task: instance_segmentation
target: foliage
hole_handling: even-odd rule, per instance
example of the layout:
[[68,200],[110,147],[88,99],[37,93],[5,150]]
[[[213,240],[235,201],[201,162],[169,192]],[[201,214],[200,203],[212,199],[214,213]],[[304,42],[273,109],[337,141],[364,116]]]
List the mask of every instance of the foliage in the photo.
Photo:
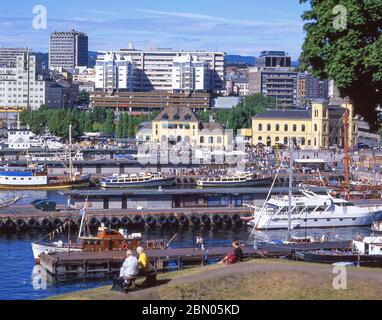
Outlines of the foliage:
[[39,110],[35,111],[28,110],[21,113],[20,118],[23,125],[28,125],[33,133],[40,135],[45,133],[47,128],[51,134],[61,137],[68,138],[68,129],[70,124],[72,124],[72,133],[74,137],[80,136],[85,132],[100,132],[107,135],[114,135],[119,138],[132,138],[136,135],[140,123],[148,120],[148,116],[142,115],[135,118],[127,113],[121,113],[120,120],[117,124],[113,111],[102,108],[95,108],[91,111],[81,111],[77,109],[50,109],[43,105]]
[[[354,104],[356,112],[363,116],[371,125],[376,126],[378,122],[375,110],[382,100],[382,46],[382,0],[323,0],[319,1],[313,0],[300,0],[301,3],[310,2],[311,8],[303,14],[302,18],[305,22],[306,39],[303,45],[303,52],[300,59],[302,69],[312,71],[314,75],[324,78],[335,80],[342,97],[349,97]],[[339,4],[344,12],[336,13],[332,10]],[[343,28],[336,26],[336,22],[342,22]],[[346,19],[339,20],[341,16]]]
[[272,98],[264,96],[261,94],[253,94],[255,95],[248,96],[239,104],[235,107],[231,109],[223,110],[215,111],[217,112],[208,111],[199,113],[200,120],[208,123],[210,115],[213,115],[216,121],[225,126],[236,131],[242,128],[250,128],[252,125],[252,120],[253,116],[257,115],[262,113],[268,109],[274,109],[276,106],[276,100]]

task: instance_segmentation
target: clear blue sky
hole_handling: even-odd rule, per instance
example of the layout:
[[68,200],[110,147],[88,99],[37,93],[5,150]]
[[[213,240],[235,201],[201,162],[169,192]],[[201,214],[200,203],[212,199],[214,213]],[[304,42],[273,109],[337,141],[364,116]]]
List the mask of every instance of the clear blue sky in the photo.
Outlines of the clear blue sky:
[[[133,42],[136,48],[148,49],[157,47],[179,49],[220,50],[229,53],[256,56],[262,49],[287,50],[296,59],[300,53],[304,35],[302,28],[301,14],[308,6],[299,4],[299,0],[142,0],[138,1],[122,0],[101,1],[97,0],[2,0],[0,15],[0,45],[8,47],[29,47],[36,51],[47,52],[49,33],[55,30],[62,31],[74,29],[88,33],[90,50],[113,50],[127,47],[129,42]],[[32,25],[33,16],[32,9],[35,4],[46,5],[48,14],[48,30],[33,30]]]

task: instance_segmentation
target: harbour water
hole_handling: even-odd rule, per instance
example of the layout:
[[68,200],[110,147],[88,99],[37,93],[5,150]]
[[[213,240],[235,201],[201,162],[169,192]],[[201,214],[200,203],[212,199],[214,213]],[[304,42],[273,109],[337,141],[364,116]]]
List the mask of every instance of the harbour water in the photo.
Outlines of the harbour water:
[[[49,281],[45,282],[41,282],[41,277],[35,267],[30,243],[39,239],[43,235],[36,233],[19,235],[0,235],[0,283],[2,284],[0,288],[0,299],[11,300],[21,299],[26,300],[44,299],[50,296],[63,294],[98,287],[104,285],[110,284],[111,280],[102,280],[83,282],[59,282],[54,284]],[[176,232],[178,235],[172,245],[173,247],[192,247],[195,236],[200,234],[207,242],[207,246],[227,246],[228,253],[231,241],[237,239],[248,245],[252,245],[250,239],[251,229],[245,225],[239,228],[225,227],[220,228],[210,227],[195,227],[175,229],[166,229],[160,228],[143,230],[145,239],[170,239]],[[333,240],[353,239],[358,232],[368,236],[370,232],[368,228],[339,228],[341,229],[319,230],[297,230],[292,235],[299,236],[309,235],[320,236],[324,234]],[[285,239],[286,234],[285,231],[273,231],[266,234],[274,239]],[[262,237],[264,234],[256,232],[256,236]],[[131,232],[139,230],[128,230]]]

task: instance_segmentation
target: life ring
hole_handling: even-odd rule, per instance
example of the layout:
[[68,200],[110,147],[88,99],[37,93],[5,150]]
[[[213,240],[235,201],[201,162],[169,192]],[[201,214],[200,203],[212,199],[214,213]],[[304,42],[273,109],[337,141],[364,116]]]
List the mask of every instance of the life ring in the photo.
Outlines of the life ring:
[[89,208],[93,207],[92,206],[92,203],[88,203],[87,206]]
[[127,250],[128,248],[128,247],[127,243],[122,243],[121,248],[123,250]]

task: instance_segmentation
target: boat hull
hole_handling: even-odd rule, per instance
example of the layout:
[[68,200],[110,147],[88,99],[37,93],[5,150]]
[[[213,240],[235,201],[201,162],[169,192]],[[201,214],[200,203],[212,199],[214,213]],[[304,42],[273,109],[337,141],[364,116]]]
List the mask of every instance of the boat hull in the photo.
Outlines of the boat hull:
[[296,257],[300,260],[307,262],[317,263],[330,264],[345,262],[352,263],[362,266],[375,267],[382,267],[382,255],[367,255],[345,254],[322,254],[307,252],[298,254]]
[[[40,264],[40,255],[44,253],[69,253],[69,247],[61,247],[52,245],[32,243],[32,248],[34,259],[36,264]],[[83,252],[83,249],[74,247],[70,247],[70,252]]]
[[272,178],[266,178],[262,179],[256,179],[238,182],[222,182],[210,181],[212,182],[206,181],[198,181],[198,183],[197,183],[199,187],[230,187],[251,186],[270,186],[272,183]]
[[12,185],[0,184],[0,190],[58,190],[76,188],[85,188],[89,187],[91,183],[90,178],[90,176],[89,176],[82,179],[80,179],[73,181],[69,181],[69,179],[66,180],[68,181],[62,181],[58,182],[54,181],[50,181],[48,184],[42,185]]
[[[373,221],[373,215],[368,213],[363,216],[338,217],[329,216],[320,218],[316,217],[308,218],[306,222],[305,219],[301,218],[291,220],[291,225],[292,229],[319,228],[326,228],[349,227],[357,227],[370,226]],[[258,230],[277,230],[288,229],[288,221],[287,217],[282,219],[272,219],[272,221],[258,223],[255,219],[250,222],[250,225]]]

